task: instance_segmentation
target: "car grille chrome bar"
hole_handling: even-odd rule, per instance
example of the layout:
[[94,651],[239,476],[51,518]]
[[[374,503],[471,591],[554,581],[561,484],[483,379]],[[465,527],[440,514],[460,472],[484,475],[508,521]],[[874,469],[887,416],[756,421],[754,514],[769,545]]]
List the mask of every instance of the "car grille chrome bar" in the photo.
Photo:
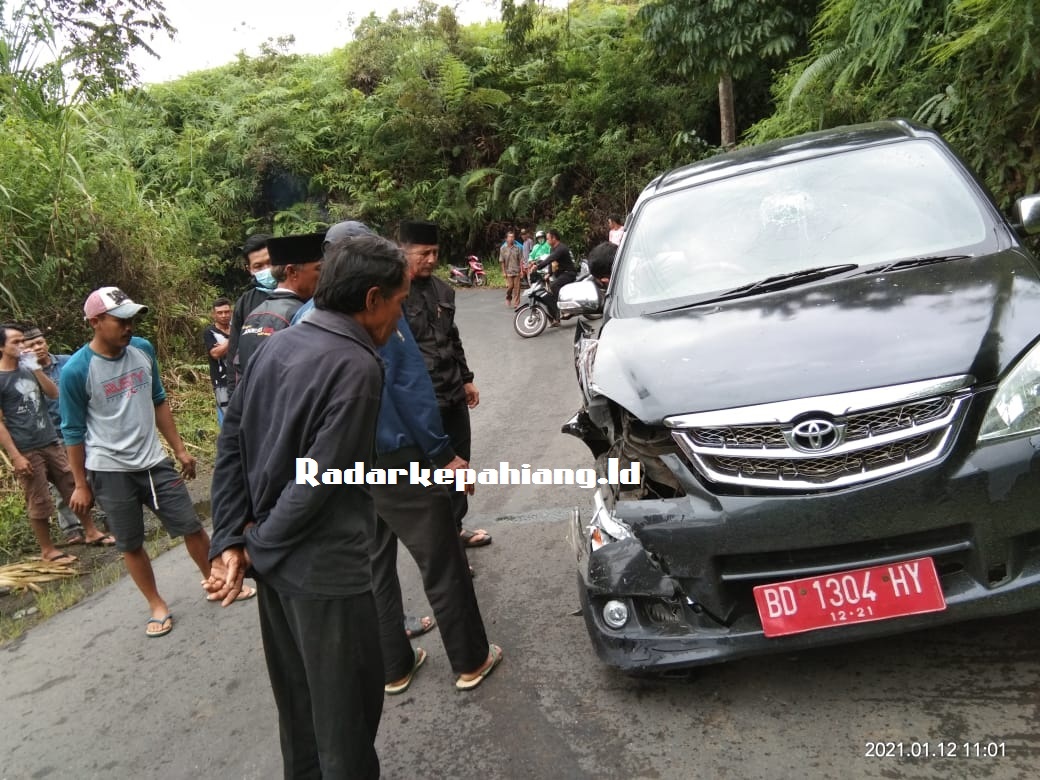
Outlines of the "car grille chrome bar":
[[[670,418],[665,421],[684,454],[703,476],[714,483],[779,490],[814,490],[833,489],[889,476],[934,462],[948,450],[970,394],[971,377],[964,376],[878,389],[876,395],[863,391],[731,410],[734,423],[726,424],[727,410]],[[941,389],[943,393],[921,398],[921,388]],[[752,420],[751,410],[761,417]],[[787,416],[779,420],[778,411]]]

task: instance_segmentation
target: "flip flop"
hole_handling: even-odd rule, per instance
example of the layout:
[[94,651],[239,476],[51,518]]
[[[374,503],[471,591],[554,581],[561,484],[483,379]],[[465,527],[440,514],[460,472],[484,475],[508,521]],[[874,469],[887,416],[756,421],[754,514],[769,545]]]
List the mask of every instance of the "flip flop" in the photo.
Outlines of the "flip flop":
[[459,534],[465,546],[470,548],[486,546],[492,543],[492,536],[484,529],[467,530],[463,529]]
[[455,687],[459,690],[471,690],[480,685],[503,660],[503,651],[499,646],[492,644],[489,647],[490,664],[486,661],[484,666],[473,679],[466,680],[461,676],[456,680]]
[[49,557],[40,557],[45,562],[67,565],[71,564],[77,561],[77,557],[70,554],[59,551]]
[[[148,619],[146,623],[146,636],[150,638],[156,638],[164,636],[172,631],[173,623],[172,614],[167,614],[164,618],[160,619],[152,618]],[[161,628],[156,631],[149,631],[148,628],[153,624],[158,624]],[[167,621],[169,621],[169,626],[164,627]]]
[[81,534],[76,534],[76,535],[69,537],[65,540],[65,545],[81,545],[86,543],[85,537]]
[[414,662],[411,669],[405,678],[398,684],[387,684],[383,687],[386,695],[398,695],[404,693],[410,686],[418,670],[423,664],[427,657],[426,651],[418,647],[414,649]]
[[424,634],[433,629],[437,625],[436,621],[433,617],[425,616],[421,618],[406,616],[404,620],[404,628],[408,639],[413,639]]
[[97,546],[101,547],[114,546],[116,543],[116,539],[110,534],[104,534],[104,535],[86,543],[92,546]]

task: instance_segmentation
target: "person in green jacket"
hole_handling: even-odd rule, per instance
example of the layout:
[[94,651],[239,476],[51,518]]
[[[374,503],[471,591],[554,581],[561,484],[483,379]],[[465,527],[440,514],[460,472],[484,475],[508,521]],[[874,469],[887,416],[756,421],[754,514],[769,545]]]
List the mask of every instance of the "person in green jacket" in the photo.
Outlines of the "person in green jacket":
[[542,258],[549,254],[551,248],[547,242],[545,230],[538,230],[535,234],[534,242],[527,263],[523,269],[523,274],[526,276],[531,268]]

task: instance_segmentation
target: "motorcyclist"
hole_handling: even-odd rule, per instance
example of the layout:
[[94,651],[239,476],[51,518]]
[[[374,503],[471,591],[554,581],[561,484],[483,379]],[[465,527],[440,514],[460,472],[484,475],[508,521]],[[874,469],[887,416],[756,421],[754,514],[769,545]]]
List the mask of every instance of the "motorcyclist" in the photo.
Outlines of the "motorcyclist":
[[542,230],[538,230],[535,234],[534,243],[530,252],[527,263],[523,269],[523,275],[526,277],[535,263],[544,258],[552,250],[546,240],[546,233]]
[[536,263],[533,270],[538,270],[548,267],[552,275],[549,285],[549,289],[552,294],[547,302],[550,308],[551,327],[559,327],[560,319],[557,298],[560,288],[576,279],[576,268],[569,247],[561,241],[559,233],[554,229],[550,228],[546,233],[547,241],[551,251]]

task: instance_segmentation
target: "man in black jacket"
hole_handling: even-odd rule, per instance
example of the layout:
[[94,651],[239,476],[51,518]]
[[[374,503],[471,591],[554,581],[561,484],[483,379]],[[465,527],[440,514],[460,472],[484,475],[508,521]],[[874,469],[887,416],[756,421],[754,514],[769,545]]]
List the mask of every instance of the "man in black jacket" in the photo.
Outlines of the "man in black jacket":
[[261,634],[279,719],[285,777],[377,778],[380,770],[374,743],[382,708],[383,669],[369,555],[375,520],[374,503],[365,484],[301,483],[299,458],[313,459],[320,472],[360,468],[366,474],[371,466],[384,373],[375,349],[393,335],[409,285],[404,259],[395,244],[375,236],[358,236],[334,245],[314,297],[316,309],[299,325],[273,334],[251,360],[231,401],[220,436],[212,490],[213,532],[210,554],[213,569],[205,588],[229,606],[241,589],[243,576],[250,567],[258,585]]
[[[479,391],[473,382],[474,376],[468,367],[460,335],[455,322],[455,291],[451,286],[432,275],[438,261],[439,239],[438,225],[430,222],[405,221],[400,226],[400,241],[409,265],[412,282],[411,291],[405,305],[405,314],[433,382],[444,430],[449,437],[456,454],[468,462],[471,457],[471,432],[469,410],[479,405]],[[484,529],[462,530],[462,521],[468,509],[466,493],[452,491],[453,513],[464,544],[470,548],[491,544],[491,536]]]
[[271,272],[267,243],[271,236],[264,234],[254,234],[247,238],[241,249],[247,270],[251,276],[250,286],[241,294],[234,304],[228,340],[228,348],[224,358],[228,369],[227,388],[229,395],[234,390],[239,372],[238,349],[238,339],[245,316],[267,297],[277,284]]
[[559,233],[554,229],[548,229],[545,234],[552,251],[534,267],[536,271],[548,267],[553,276],[549,288],[553,296],[549,301],[552,308],[551,315],[552,319],[551,326],[556,328],[560,323],[559,312],[557,304],[557,298],[559,291],[563,286],[576,280],[576,270],[571,252],[568,246],[561,241]]

